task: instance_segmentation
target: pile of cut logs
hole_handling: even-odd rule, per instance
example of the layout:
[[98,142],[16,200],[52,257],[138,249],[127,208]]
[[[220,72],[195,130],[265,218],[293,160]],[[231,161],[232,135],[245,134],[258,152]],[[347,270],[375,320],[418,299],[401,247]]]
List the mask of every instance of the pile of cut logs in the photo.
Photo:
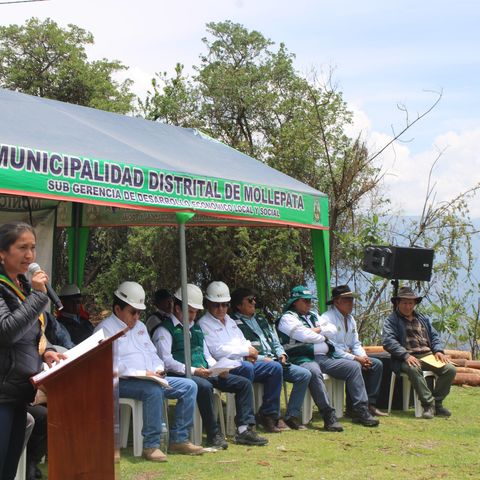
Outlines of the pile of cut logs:
[[[461,385],[480,386],[480,361],[472,360],[471,352],[456,350],[445,350],[445,354],[449,356],[457,368],[457,373],[453,383],[455,385]],[[382,346],[366,346],[365,349],[367,353],[378,353],[385,352]]]
[[457,368],[457,373],[453,382],[454,385],[463,385],[480,386],[480,361],[472,360],[471,352],[455,350],[445,350],[445,354],[449,356]]

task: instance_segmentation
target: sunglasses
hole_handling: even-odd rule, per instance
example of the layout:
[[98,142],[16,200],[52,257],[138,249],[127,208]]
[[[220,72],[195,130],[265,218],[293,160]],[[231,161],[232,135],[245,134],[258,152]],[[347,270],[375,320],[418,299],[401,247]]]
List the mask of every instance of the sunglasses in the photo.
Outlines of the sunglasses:
[[252,297],[247,297],[246,300],[251,304],[255,303],[256,301],[256,297],[254,296],[250,296]]
[[229,302],[217,303],[219,302],[212,302],[211,304],[214,309],[223,308],[227,308],[231,305],[230,304]]

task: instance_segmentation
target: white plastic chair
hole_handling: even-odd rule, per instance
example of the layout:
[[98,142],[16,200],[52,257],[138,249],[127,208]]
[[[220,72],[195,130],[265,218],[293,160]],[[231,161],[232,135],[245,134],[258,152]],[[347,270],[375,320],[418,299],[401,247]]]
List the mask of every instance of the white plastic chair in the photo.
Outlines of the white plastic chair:
[[143,427],[143,403],[142,401],[129,398],[119,398],[120,414],[120,444],[122,449],[127,447],[130,424],[130,418],[133,417],[133,453],[136,458],[142,455],[143,445],[142,429]]
[[25,480],[26,476],[26,457],[27,455],[26,448],[24,448],[21,455],[17,469],[17,474],[16,472],[15,480]]
[[[402,392],[402,407],[403,411],[408,411],[410,403],[410,399],[411,383],[409,378],[407,374],[401,371],[400,376],[402,379],[402,383],[403,387]],[[393,398],[396,379],[396,374],[392,371],[389,393],[388,412],[390,415]],[[421,403],[416,392],[414,390],[414,401],[415,417],[418,418],[422,417],[423,412],[423,408]],[[430,371],[423,371],[424,378],[431,377],[433,378],[434,383],[437,377],[434,372]]]
[[[232,393],[226,393],[226,431],[227,435],[231,436],[235,435],[236,431],[235,417],[236,413],[235,395]],[[261,406],[263,401],[264,385],[261,383],[253,383],[253,407],[254,413],[257,413]]]
[[230,436],[235,435],[236,431],[236,427],[234,418],[235,418],[236,413],[235,398],[235,394],[226,392],[226,434]]
[[[120,414],[120,444],[121,448],[126,448],[128,443],[128,438],[130,426],[130,418],[133,417],[133,430],[132,434],[133,442],[133,453],[135,457],[139,457],[142,455],[143,445],[143,438],[142,434],[143,422],[143,403],[142,401],[129,398],[119,398]],[[164,422],[167,428],[167,437],[168,435],[168,399],[164,398],[163,411]]]
[[262,383],[253,383],[253,391],[254,411],[255,415],[259,410],[262,404],[264,392],[264,384]]
[[[344,395],[345,387],[345,381],[331,377],[327,374],[323,374],[325,384],[328,396],[338,418],[342,418],[343,416]],[[306,391],[302,407],[302,423],[306,425],[311,421],[313,414],[313,410],[314,402],[309,390]]]
[[[194,425],[191,435],[191,441],[196,445],[202,445],[202,436],[203,424],[201,416],[197,404],[195,408]],[[221,433],[225,436],[225,422],[224,418],[222,401],[221,396],[221,391],[214,389],[213,393],[214,397],[214,412],[215,418],[219,419]]]

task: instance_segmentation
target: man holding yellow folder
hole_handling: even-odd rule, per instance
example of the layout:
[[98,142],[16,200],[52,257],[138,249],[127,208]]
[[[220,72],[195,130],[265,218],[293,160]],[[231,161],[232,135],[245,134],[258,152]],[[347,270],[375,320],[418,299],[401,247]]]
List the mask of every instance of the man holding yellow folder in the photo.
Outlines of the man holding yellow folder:
[[[423,297],[416,295],[410,287],[402,287],[396,296],[391,299],[396,310],[386,319],[383,328],[383,346],[391,355],[392,371],[406,373],[423,406],[424,411],[422,417],[426,419],[431,419],[435,416],[451,417],[451,412],[443,406],[443,401],[450,391],[451,385],[456,373],[455,368],[443,351],[443,345],[439,335],[428,318],[415,310],[416,306],[420,303]],[[423,375],[423,370],[433,371],[437,377],[433,393],[429,388]]]

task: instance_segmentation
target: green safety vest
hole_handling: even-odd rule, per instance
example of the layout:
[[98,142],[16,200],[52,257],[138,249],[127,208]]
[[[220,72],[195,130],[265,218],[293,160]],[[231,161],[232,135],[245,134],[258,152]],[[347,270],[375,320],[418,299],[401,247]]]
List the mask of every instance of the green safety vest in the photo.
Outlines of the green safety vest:
[[[290,337],[278,330],[278,323],[281,317],[277,320],[277,330],[280,341],[288,356],[290,362],[299,365],[306,362],[314,361],[314,344],[300,342]],[[306,316],[300,316],[296,311],[287,311],[282,314],[291,314],[301,321],[304,326],[308,328],[312,328],[315,327],[315,323],[316,317],[314,313],[310,312]]]
[[[204,355],[204,336],[200,327],[195,323],[190,329],[191,366],[196,367],[201,367],[208,368],[208,364]],[[182,363],[185,363],[184,343],[183,326],[182,324],[173,325],[171,318],[166,318],[162,323],[162,327],[165,327],[172,337],[172,355],[175,360]]]
[[[257,349],[260,355],[266,355],[267,352],[264,351],[260,338],[242,319],[239,314],[233,313],[231,317],[236,323],[242,332],[246,339],[250,341],[253,347]],[[255,319],[263,332],[264,335],[271,347],[272,352],[275,356],[275,353],[273,347],[273,336],[272,327],[264,317],[260,315],[255,315]]]

